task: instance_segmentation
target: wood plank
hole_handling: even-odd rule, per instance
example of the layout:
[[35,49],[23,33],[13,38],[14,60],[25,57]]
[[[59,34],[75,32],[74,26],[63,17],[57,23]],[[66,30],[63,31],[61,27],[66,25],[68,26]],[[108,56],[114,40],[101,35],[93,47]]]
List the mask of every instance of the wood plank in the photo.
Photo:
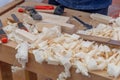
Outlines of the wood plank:
[[45,13],[40,12],[39,14],[42,16],[43,20],[47,20],[56,21],[57,19],[57,22],[63,23],[68,22],[70,18],[69,17],[56,15]]
[[11,68],[11,65],[3,62],[0,62],[0,80],[13,80]]
[[45,22],[57,25],[61,26],[62,30],[62,32],[68,33],[71,34],[75,33],[76,29],[75,30],[75,25],[68,23],[60,22],[51,20],[47,19],[49,20],[43,20],[43,22]]
[[112,23],[114,19],[112,17],[100,14],[96,13],[95,14],[91,14],[90,17],[94,20],[99,21],[106,24]]
[[45,23],[42,22],[35,24],[37,27],[37,29],[40,33],[42,31],[43,27],[50,28],[55,27],[53,26],[57,26],[57,25],[49,23]]
[[10,10],[16,6],[16,5],[20,4],[25,0],[13,0],[13,1],[9,3],[2,7],[0,7],[0,15],[1,15],[6,12]]
[[120,44],[120,41],[118,40],[113,40],[109,38],[105,38],[96,36],[89,35],[81,34],[78,33],[78,36],[79,34],[81,38],[85,40],[94,41],[101,43],[106,44],[117,47],[118,46],[119,48]]
[[21,29],[17,29],[16,28],[15,33],[20,36],[26,41],[30,43],[33,43],[37,38],[37,36],[32,34],[32,33],[26,31]]

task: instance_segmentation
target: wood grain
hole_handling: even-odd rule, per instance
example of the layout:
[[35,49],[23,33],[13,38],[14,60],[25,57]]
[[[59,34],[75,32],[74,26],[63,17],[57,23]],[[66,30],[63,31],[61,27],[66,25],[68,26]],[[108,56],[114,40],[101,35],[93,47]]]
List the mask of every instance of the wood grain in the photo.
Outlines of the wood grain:
[[2,7],[0,7],[0,15],[1,15],[8,11],[12,9],[17,5],[23,2],[25,0],[15,0],[11,2]]

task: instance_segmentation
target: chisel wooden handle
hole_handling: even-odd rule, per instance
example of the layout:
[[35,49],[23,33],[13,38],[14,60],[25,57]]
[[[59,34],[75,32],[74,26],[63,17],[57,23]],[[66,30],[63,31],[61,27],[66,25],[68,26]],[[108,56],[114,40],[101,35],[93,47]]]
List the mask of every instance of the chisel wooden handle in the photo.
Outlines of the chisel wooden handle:
[[84,39],[85,40],[94,41],[107,44],[118,46],[120,46],[120,41],[116,40],[111,40],[110,38],[106,38],[94,36],[82,34],[77,34],[81,36],[80,37]]
[[0,39],[2,43],[7,43],[8,41],[7,34],[5,32],[2,28],[3,26],[1,20],[0,21]]

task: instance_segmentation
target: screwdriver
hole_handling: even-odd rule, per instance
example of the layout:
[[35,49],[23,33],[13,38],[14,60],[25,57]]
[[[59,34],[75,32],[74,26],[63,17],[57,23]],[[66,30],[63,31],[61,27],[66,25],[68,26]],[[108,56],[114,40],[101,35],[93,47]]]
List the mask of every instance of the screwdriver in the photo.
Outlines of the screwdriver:
[[17,27],[26,31],[28,31],[28,29],[24,26],[22,22],[21,23],[15,14],[11,14],[12,17],[17,24],[19,26]]
[[0,39],[2,43],[7,43],[8,41],[7,35],[6,34],[4,30],[2,29],[3,25],[0,19]]

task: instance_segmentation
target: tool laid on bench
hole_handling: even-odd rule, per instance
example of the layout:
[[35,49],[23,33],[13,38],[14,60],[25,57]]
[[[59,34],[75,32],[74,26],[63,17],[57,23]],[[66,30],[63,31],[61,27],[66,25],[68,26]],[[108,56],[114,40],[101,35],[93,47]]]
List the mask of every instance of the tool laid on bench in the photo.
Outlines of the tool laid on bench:
[[83,24],[83,26],[87,28],[88,29],[94,28],[93,27],[93,26],[86,23],[79,19],[78,17],[74,16],[73,17],[74,19]]
[[60,5],[59,6],[58,5],[54,11],[54,14],[58,15],[62,15],[64,12],[64,6]]
[[20,21],[15,14],[11,14],[11,15],[14,20],[18,25],[18,28],[22,29],[26,31],[28,31],[26,27],[24,26],[22,22],[20,22]]
[[18,9],[18,12],[24,12],[26,10],[22,8],[33,8],[37,10],[54,10],[54,6],[50,5],[37,5],[33,7],[29,6],[19,6],[17,7],[22,7]]
[[0,39],[2,43],[7,43],[8,42],[8,38],[7,35],[3,29],[2,30],[3,25],[0,19]]
[[[24,12],[24,11],[27,11],[27,12],[34,20],[42,20],[42,16],[35,9],[40,9],[41,8],[41,9],[44,9],[45,7],[36,6],[36,8],[33,7],[30,7],[30,6],[19,6],[22,7],[23,7],[18,9],[18,12]],[[21,8],[24,8],[24,9]],[[25,10],[24,10],[25,9]]]
[[120,46],[120,41],[116,40],[111,40],[113,39],[100,37],[90,35],[80,34],[78,32],[78,35],[81,35],[79,36],[85,40],[94,41],[101,43],[103,43],[116,46]]

